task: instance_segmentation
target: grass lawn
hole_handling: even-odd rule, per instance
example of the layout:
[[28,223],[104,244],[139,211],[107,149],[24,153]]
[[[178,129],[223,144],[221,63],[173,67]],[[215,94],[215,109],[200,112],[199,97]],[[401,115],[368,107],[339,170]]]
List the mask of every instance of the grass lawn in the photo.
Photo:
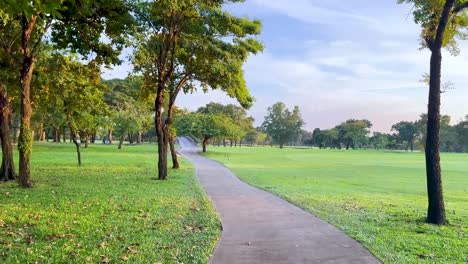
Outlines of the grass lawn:
[[34,145],[32,160],[32,177],[36,188],[30,189],[19,189],[16,183],[0,183],[0,263],[176,263],[205,263],[215,246],[220,233],[220,222],[212,205],[194,177],[194,168],[186,161],[182,159],[182,169],[178,171],[171,171],[168,181],[156,181],[156,145],[125,146],[119,152],[116,145],[112,146],[97,144],[83,150],[83,167],[77,167],[75,150],[72,144],[43,143]]
[[427,203],[425,179],[424,158],[423,153],[404,153],[377,151],[345,151],[298,149],[283,149],[264,147],[248,147],[238,148],[210,147],[207,156],[222,162],[236,173],[242,180],[280,196],[328,221],[361,242],[374,254],[386,263],[468,263],[468,154],[442,154],[443,178],[447,215],[450,225],[441,227],[424,223]]

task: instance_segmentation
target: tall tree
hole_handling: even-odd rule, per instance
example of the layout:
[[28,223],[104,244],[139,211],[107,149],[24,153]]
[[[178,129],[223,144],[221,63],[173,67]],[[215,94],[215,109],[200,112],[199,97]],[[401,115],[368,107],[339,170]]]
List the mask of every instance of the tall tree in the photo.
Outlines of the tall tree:
[[36,61],[45,35],[51,31],[51,41],[55,43],[57,47],[76,51],[85,56],[93,54],[95,63],[105,63],[118,62],[118,51],[123,47],[125,34],[129,28],[132,19],[125,1],[121,0],[115,1],[106,0],[86,1],[77,2],[72,0],[13,1],[9,0],[0,0],[1,15],[0,20],[9,22],[4,26],[10,29],[18,27],[17,34],[12,36],[7,43],[19,42],[18,48],[12,49],[13,45],[9,45],[2,47],[13,60],[17,62],[19,67],[21,103],[20,112],[20,134],[18,142],[19,156],[19,172],[18,179],[21,187],[31,187],[30,174],[30,157],[32,149],[31,124],[32,107],[31,102],[31,83]]
[[[172,114],[172,108],[180,91],[189,92],[196,88],[199,83],[204,91],[211,89],[220,89],[224,91],[230,96],[237,99],[244,107],[250,107],[253,99],[248,92],[243,75],[242,66],[249,54],[256,53],[262,49],[262,45],[252,37],[260,32],[261,25],[259,21],[236,17],[222,10],[223,3],[240,2],[239,0],[211,0],[207,1],[195,0],[187,0],[177,1],[164,0],[160,1],[138,1],[135,12],[140,22],[142,34],[138,36],[137,52],[134,57],[137,71],[143,74],[147,88],[152,90],[155,95],[155,128],[158,139],[158,178],[163,181],[167,176],[167,146],[171,132],[170,128],[173,121]],[[164,108],[165,96],[169,97],[168,108]],[[163,109],[168,113],[163,116]]]
[[303,123],[300,113],[299,109],[296,105],[292,113],[283,102],[279,102],[268,108],[267,111],[268,112],[262,125],[269,136],[270,135],[280,146],[280,148],[283,148],[285,143],[292,139],[299,133],[302,127]]
[[465,39],[467,36],[465,32],[468,25],[468,15],[466,11],[468,7],[468,1],[464,0],[398,0],[399,4],[404,2],[414,4],[414,9],[413,13],[416,23],[421,24],[422,28],[422,47],[427,48],[431,51],[429,83],[429,92],[427,134],[425,154],[426,154],[426,167],[428,198],[428,203],[427,222],[441,225],[446,224],[445,207],[444,205],[441,172],[440,157],[440,121],[441,87],[442,48],[446,47],[454,54],[458,53],[456,38]]

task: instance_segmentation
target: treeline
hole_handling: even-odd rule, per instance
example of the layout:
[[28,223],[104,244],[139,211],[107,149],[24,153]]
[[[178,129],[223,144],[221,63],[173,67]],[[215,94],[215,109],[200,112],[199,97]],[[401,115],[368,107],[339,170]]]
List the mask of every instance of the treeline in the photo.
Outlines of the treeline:
[[[427,116],[423,113],[418,121],[401,121],[392,126],[392,133],[370,132],[373,125],[369,120],[350,119],[337,125],[333,128],[324,130],[317,128],[311,132],[303,129],[305,123],[302,119],[299,107],[295,106],[291,112],[284,103],[278,102],[267,109],[267,114],[261,126],[254,128],[254,119],[248,116],[244,108],[233,105],[224,105],[216,103],[211,103],[192,113],[186,110],[179,112],[176,123],[177,134],[194,137],[201,141],[204,152],[208,143],[217,146],[228,146],[235,147],[245,145],[251,146],[258,145],[277,145],[282,149],[285,145],[292,146],[303,146],[336,149],[380,149],[412,151],[417,150],[424,150],[425,146],[427,129]],[[468,152],[468,117],[452,126],[450,116],[444,115],[441,119],[441,150],[445,152]]]
[[[399,150],[424,150],[425,146],[427,130],[427,114],[422,114],[419,120],[413,122],[409,121],[402,121],[392,126],[392,133],[370,132],[372,125],[368,120],[357,120],[351,119],[331,129],[325,130],[315,129],[311,137],[303,141],[302,144],[322,148],[334,148],[339,149],[343,148],[350,149],[365,148]],[[440,146],[442,151],[447,152],[468,152],[468,117],[452,126],[450,116],[444,115],[441,119],[441,133]]]

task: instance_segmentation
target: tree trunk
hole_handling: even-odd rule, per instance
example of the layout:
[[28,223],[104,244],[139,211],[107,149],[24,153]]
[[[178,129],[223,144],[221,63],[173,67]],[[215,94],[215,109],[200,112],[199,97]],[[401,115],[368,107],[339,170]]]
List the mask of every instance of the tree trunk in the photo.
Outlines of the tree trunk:
[[137,144],[141,144],[142,142],[142,133],[143,132],[139,131],[137,137]]
[[427,131],[426,146],[425,150],[426,158],[426,169],[428,198],[428,205],[427,222],[440,225],[446,224],[446,220],[442,184],[440,158],[440,115],[441,93],[441,83],[442,49],[445,31],[456,0],[446,0],[439,22],[436,35],[434,40],[429,40],[428,45],[431,51],[430,68],[429,95],[428,110]]
[[207,146],[209,142],[209,137],[205,136],[202,144],[202,150],[204,153],[207,152]]
[[280,149],[283,149],[284,145],[283,143],[280,143]]
[[123,143],[126,137],[125,134],[122,134],[119,140],[118,149],[121,149]]
[[223,146],[226,147],[226,139],[223,139]]
[[[63,127],[62,132],[63,139],[63,143],[66,143],[66,129],[67,128]],[[60,141],[60,134],[59,137],[58,136],[59,139],[59,143]]]
[[22,40],[22,45],[21,50],[22,56],[22,61],[20,77],[21,93],[20,124],[20,134],[18,142],[19,156],[19,173],[18,177],[19,185],[24,188],[33,187],[30,178],[30,158],[32,147],[32,133],[30,124],[31,120],[32,111],[30,97],[30,93],[31,83],[35,60],[31,50],[31,34],[36,24],[37,16],[33,16],[27,20],[25,15],[21,16]]
[[2,162],[0,174],[0,181],[5,181],[14,180],[16,177],[15,168],[13,158],[13,148],[11,143],[10,134],[10,126],[12,114],[11,110],[11,106],[8,100],[8,96],[5,89],[0,84],[0,138],[2,146]]
[[76,147],[77,157],[78,161],[78,165],[80,166],[82,165],[81,152],[81,142],[79,138],[74,131],[71,130],[70,132],[72,140]]
[[162,83],[158,83],[158,93],[156,97],[155,104],[155,109],[156,113],[155,118],[155,126],[157,138],[158,148],[158,180],[165,180],[167,177],[167,143],[166,136],[164,132],[163,121],[163,116],[162,114],[164,98],[164,88]]
[[434,49],[432,52],[430,64],[430,80],[429,97],[428,110],[427,133],[425,155],[426,153],[426,172],[427,180],[428,202],[428,207],[427,222],[441,225],[446,223],[441,174],[440,157],[440,125],[441,77],[441,66],[442,56],[441,49]]
[[172,168],[175,169],[179,169],[180,167],[178,160],[177,153],[174,144],[175,139],[174,138],[172,133],[170,133],[169,138],[169,143],[172,160],[172,164],[173,164]]
[[112,129],[109,129],[108,132],[107,136],[108,140],[108,144],[112,144],[113,141],[112,136]]
[[85,148],[88,148],[89,142],[89,136],[88,132],[84,132],[85,136],[84,138],[85,144]]

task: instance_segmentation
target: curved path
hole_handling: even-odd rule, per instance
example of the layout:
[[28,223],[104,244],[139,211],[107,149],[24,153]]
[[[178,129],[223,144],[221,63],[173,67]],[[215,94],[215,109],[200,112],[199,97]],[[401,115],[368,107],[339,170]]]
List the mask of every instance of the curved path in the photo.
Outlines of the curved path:
[[178,139],[182,148],[178,152],[191,161],[195,166],[200,182],[212,200],[221,217],[223,229],[219,243],[209,262],[213,264],[273,264],[280,263],[284,264],[307,263],[381,263],[369,253],[370,252],[357,242],[333,226],[296,206],[260,189],[251,186],[240,180],[224,166],[217,162],[201,156],[195,144],[187,138]]

